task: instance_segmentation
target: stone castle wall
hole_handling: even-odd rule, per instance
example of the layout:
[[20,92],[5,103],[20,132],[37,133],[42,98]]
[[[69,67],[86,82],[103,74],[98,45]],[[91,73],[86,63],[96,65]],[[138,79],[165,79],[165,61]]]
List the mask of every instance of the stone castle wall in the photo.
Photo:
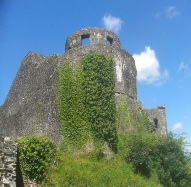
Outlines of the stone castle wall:
[[[87,54],[94,53],[101,53],[107,56],[111,56],[113,59],[115,75],[115,92],[128,95],[136,99],[137,95],[136,84],[137,69],[136,71],[135,63],[133,58],[127,51],[123,50],[120,46],[120,42],[116,35],[112,32],[102,29],[91,28],[89,29],[83,29],[79,31],[72,34],[67,38],[65,48],[65,54],[61,58],[61,62],[70,60],[76,64],[78,64],[81,57]],[[89,45],[82,46],[83,42],[85,38],[89,39]]]
[[29,52],[23,60],[20,68],[14,81],[7,97],[4,104],[1,108],[0,113],[0,124],[2,131],[0,131],[0,136],[9,136],[15,139],[18,137],[27,136],[32,134],[36,135],[40,135],[47,136],[53,139],[57,143],[60,141],[61,137],[57,116],[56,101],[56,88],[54,87],[57,74],[57,64],[58,58],[56,55],[45,57],[33,52]]
[[16,172],[17,154],[17,143],[13,141],[8,137],[2,138],[1,136],[0,139],[0,186],[3,187],[16,187]]
[[165,107],[164,105],[162,106],[158,106],[157,108],[151,109],[146,109],[147,111],[150,124],[149,129],[151,132],[156,131],[157,133],[158,134],[163,136],[167,136],[167,123],[166,118]]
[[[45,57],[34,52],[29,52],[22,61],[21,66],[12,85],[4,104],[0,108],[0,186],[5,187],[9,186],[14,187],[16,178],[16,148],[17,144],[10,139],[16,140],[19,137],[31,135],[36,135],[47,136],[54,140],[58,145],[63,138],[60,128],[57,113],[57,107],[56,102],[57,98],[58,74],[58,67],[62,64],[69,61],[73,63],[74,67],[79,65],[80,61],[80,58],[87,54],[94,53],[101,53],[107,56],[111,56],[113,60],[113,64],[115,75],[115,88],[116,102],[118,103],[121,98],[126,98],[128,104],[127,108],[132,111],[136,108],[135,103],[139,105],[141,111],[143,106],[137,100],[136,78],[137,74],[134,58],[126,51],[120,47],[120,41],[114,33],[103,29],[91,28],[87,28],[74,33],[67,38],[65,46],[65,52],[62,56],[54,55]],[[148,114],[148,118],[150,122],[150,131],[155,131],[162,135],[167,136],[167,127],[165,111],[165,107],[163,106],[154,109],[146,109]],[[89,44],[87,45],[83,46],[83,40],[89,39]],[[126,132],[126,128],[121,126],[118,131]],[[12,138],[2,138],[7,136]]]
[[[115,75],[115,93],[117,94],[124,95],[130,102],[127,103],[135,103],[134,100],[137,101],[137,96],[136,79],[137,73],[133,57],[126,51],[120,47],[120,41],[114,33],[103,29],[91,28],[87,28],[74,33],[67,38],[65,46],[65,52],[62,56],[54,55],[45,57],[34,52],[29,52],[23,60],[20,68],[12,85],[4,104],[0,108],[0,136],[4,137],[9,136],[16,140],[19,137],[31,135],[38,135],[47,136],[54,140],[58,145],[63,138],[60,128],[57,113],[56,97],[57,93],[57,85],[58,67],[63,63],[70,61],[74,63],[74,67],[79,65],[80,58],[86,54],[95,53],[101,53],[107,56],[111,56],[113,59],[113,64]],[[162,119],[165,121],[163,113],[159,112],[157,113],[158,125]],[[151,124],[155,117],[155,113],[148,111]],[[166,128],[166,123],[162,122],[160,126],[162,130]],[[83,40],[89,39],[89,44],[84,46],[83,45]],[[135,108],[132,106],[126,106],[130,108]]]

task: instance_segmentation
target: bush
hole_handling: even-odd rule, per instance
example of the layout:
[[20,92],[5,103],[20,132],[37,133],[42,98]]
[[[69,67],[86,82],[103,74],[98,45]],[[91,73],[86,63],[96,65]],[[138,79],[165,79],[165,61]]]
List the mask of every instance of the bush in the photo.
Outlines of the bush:
[[158,136],[153,134],[149,134],[141,135],[137,133],[130,133],[127,138],[126,147],[126,161],[132,164],[135,173],[139,173],[144,176],[148,178],[150,177],[152,172],[155,170],[161,183],[166,187],[182,187],[191,186],[191,178],[189,174],[191,169],[187,164],[187,157],[184,152],[184,139],[181,137],[176,137],[171,132],[167,138]]
[[154,152],[155,147],[156,139],[155,141],[155,136],[149,135],[141,135],[135,132],[133,134],[133,132],[129,134],[128,135],[126,142],[126,159],[128,163],[131,163],[136,174],[137,173],[138,173],[147,177],[150,177],[152,168],[153,166],[153,161],[156,156],[155,155],[155,150]]
[[21,167],[21,171],[31,180],[35,180],[38,183],[42,181],[45,178],[47,170],[50,165],[54,160],[54,159],[56,152],[56,147],[54,142],[48,138],[47,137],[33,136],[27,136],[29,137],[19,138],[18,141],[18,148],[19,162]]

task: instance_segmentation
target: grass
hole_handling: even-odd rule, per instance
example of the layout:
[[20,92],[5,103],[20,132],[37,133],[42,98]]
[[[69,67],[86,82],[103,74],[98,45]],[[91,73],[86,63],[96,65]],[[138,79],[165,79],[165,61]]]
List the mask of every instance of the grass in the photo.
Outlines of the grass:
[[82,154],[72,154],[60,152],[58,161],[56,165],[50,169],[46,179],[41,186],[46,187],[71,187],[69,186],[78,187],[109,187],[107,186],[116,187],[162,187],[158,182],[156,177],[152,177],[149,179],[144,178],[137,174],[134,174],[132,170],[130,165],[127,165],[122,155],[119,153],[115,155],[109,159],[105,157],[98,159],[93,153],[89,154],[88,153]]

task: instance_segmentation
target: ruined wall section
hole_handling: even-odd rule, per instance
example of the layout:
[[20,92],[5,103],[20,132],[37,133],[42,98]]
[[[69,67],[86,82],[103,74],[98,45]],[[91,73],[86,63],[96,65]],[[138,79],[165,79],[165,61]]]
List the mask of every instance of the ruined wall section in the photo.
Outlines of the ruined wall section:
[[[128,104],[128,110],[136,111],[137,94],[136,81],[137,72],[134,59],[129,53],[121,48],[119,39],[114,33],[103,29],[91,28],[87,28],[74,33],[67,38],[65,46],[65,52],[62,56],[54,55],[46,57],[30,51],[23,60],[20,68],[14,81],[4,104],[5,105],[0,106],[0,136],[5,137],[6,135],[15,139],[19,137],[31,135],[38,135],[47,136],[54,140],[58,144],[63,138],[57,115],[56,95],[58,90],[58,66],[68,61],[74,64],[74,68],[78,66],[82,57],[88,54],[97,53],[101,53],[107,56],[111,56],[113,60],[113,66],[115,73],[115,91],[116,99],[125,97]],[[165,134],[166,130],[166,123],[165,112],[160,109],[155,110],[151,109],[148,109],[149,118],[152,123],[155,115],[158,120],[159,128],[161,133]],[[83,40],[89,39],[89,45],[83,46]]]
[[[134,60],[132,56],[126,51],[120,48],[120,42],[116,35],[112,32],[108,31],[104,29],[90,28],[87,29],[83,29],[69,36],[66,41],[65,48],[65,53],[62,57],[62,62],[67,61],[74,62],[75,66],[79,64],[80,58],[85,55],[93,53],[101,53],[107,56],[111,56],[113,59],[115,74],[115,92],[127,95],[135,99],[137,98],[136,81],[137,70],[136,69]],[[82,46],[83,39],[87,39],[85,38],[89,39],[90,45]]]
[[8,137],[2,138],[1,136],[0,139],[0,186],[3,187],[16,187],[16,171],[17,153],[17,143],[13,141]]
[[20,68],[10,90],[10,91],[2,108],[0,123],[4,128],[4,131],[0,135],[6,136],[10,136],[14,138],[31,135],[40,135],[47,136],[51,138],[58,143],[61,137],[61,134],[57,117],[56,100],[56,89],[54,86],[56,85],[57,69],[57,65],[60,57],[56,55],[45,57],[34,52],[30,52],[23,60]]
[[147,110],[149,122],[150,122],[149,131],[154,132],[155,132],[160,135],[165,136],[167,136],[167,123],[166,119],[165,106],[159,106],[159,107],[152,109],[145,109]]

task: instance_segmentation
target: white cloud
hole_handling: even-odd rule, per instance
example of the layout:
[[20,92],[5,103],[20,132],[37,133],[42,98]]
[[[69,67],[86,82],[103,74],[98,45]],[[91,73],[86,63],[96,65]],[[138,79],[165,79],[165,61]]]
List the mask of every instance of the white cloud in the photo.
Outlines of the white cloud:
[[178,11],[177,10],[174,6],[169,6],[165,9],[166,15],[167,17],[171,19],[176,17],[180,15],[180,12]]
[[190,77],[191,75],[191,68],[183,62],[182,61],[179,65],[178,72],[182,72],[181,71],[185,73],[185,75]]
[[117,33],[120,31],[121,27],[124,22],[119,18],[109,15],[105,15],[102,19],[102,21],[104,25],[104,26],[106,29],[114,32]]
[[168,78],[168,71],[166,70],[163,72],[160,71],[160,65],[158,60],[155,54],[155,51],[150,48],[150,46],[146,46],[144,51],[139,54],[134,54],[133,57],[135,60],[135,62],[137,70],[137,80],[140,82],[144,82],[150,84],[155,83],[158,85],[162,83],[162,81]]
[[173,125],[173,131],[181,131],[183,128],[182,124],[183,123],[179,122]]
[[179,64],[178,72],[179,72],[183,70],[188,68],[187,65],[182,62],[182,63]]

